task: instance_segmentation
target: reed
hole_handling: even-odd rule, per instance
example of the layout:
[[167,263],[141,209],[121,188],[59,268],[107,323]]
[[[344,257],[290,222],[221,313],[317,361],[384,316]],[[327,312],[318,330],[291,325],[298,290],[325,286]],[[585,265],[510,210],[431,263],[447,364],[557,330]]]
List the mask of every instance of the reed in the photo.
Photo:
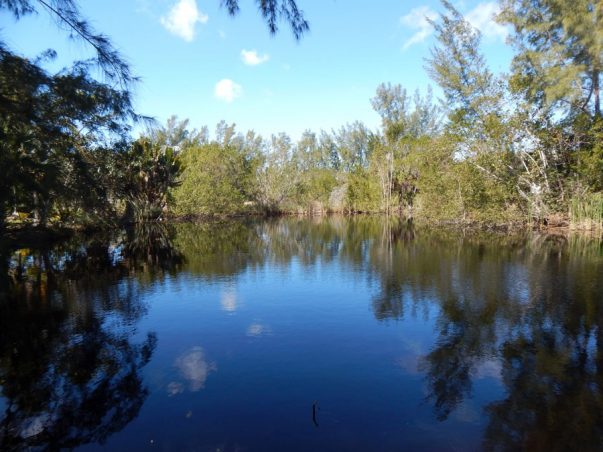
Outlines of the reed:
[[574,198],[570,203],[570,227],[574,229],[603,230],[603,193],[596,193],[586,195],[580,198]]

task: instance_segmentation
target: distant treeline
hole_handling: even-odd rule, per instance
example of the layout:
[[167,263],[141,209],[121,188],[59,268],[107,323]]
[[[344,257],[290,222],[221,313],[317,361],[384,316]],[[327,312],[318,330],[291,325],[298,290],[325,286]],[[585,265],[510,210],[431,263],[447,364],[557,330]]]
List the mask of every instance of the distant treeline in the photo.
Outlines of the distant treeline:
[[603,228],[603,118],[600,105],[600,72],[603,68],[603,13],[586,2],[503,0],[497,20],[513,29],[509,39],[516,52],[509,75],[491,73],[480,50],[480,35],[449,2],[443,1],[444,13],[432,23],[437,40],[425,67],[444,94],[440,102],[430,92],[411,95],[398,84],[381,84],[370,102],[382,119],[380,130],[371,130],[359,121],[331,131],[305,132],[296,143],[283,133],[264,138],[251,131],[243,134],[223,120],[211,138],[207,127],[190,130],[188,122],[172,116],[164,126],[150,123],[145,134],[134,141],[129,137],[132,121],[141,119],[132,110],[128,89],[118,89],[94,80],[87,65],[81,64],[57,74],[48,74],[39,64],[16,55],[4,46],[0,47],[0,81],[3,104],[0,172],[6,175],[0,182],[0,221],[4,224],[34,224],[93,225],[164,218],[259,213],[391,212],[431,221],[569,225],[579,228]]

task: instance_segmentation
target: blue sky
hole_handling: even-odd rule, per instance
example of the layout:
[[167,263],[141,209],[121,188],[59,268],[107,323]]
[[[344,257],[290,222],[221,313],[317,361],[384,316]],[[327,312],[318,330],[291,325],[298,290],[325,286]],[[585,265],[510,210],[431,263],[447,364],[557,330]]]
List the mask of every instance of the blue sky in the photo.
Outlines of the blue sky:
[[[136,109],[161,121],[173,114],[190,119],[193,127],[208,125],[211,131],[220,119],[236,123],[239,131],[253,129],[265,136],[284,130],[296,139],[305,128],[315,130],[337,128],[345,123],[360,119],[373,129],[379,126],[379,117],[372,110],[369,101],[380,82],[399,83],[411,92],[418,88],[424,90],[431,83],[424,69],[424,61],[434,40],[425,16],[435,17],[442,8],[439,1],[387,0],[368,2],[361,0],[297,0],[310,23],[311,31],[297,43],[285,23],[276,36],[271,37],[252,0],[240,0],[241,13],[233,19],[219,6],[220,0],[80,0],[83,12],[97,30],[107,34],[131,63],[134,73],[143,79],[136,87]],[[10,47],[27,56],[33,56],[50,47],[57,50],[60,58],[52,65],[57,68],[71,60],[85,57],[90,52],[84,44],[72,41],[43,13],[16,21],[5,12],[0,12],[0,36]],[[492,21],[491,16],[496,10],[496,1],[464,1],[453,3],[484,34],[483,49],[494,71],[507,71],[512,52],[504,43],[506,30]]]

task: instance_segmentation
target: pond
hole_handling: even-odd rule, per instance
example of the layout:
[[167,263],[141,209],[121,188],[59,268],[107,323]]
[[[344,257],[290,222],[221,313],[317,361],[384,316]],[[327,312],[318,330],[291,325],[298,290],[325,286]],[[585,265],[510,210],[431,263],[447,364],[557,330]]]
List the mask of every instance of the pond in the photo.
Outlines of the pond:
[[384,217],[330,217],[318,219],[287,218],[192,224],[146,224],[133,230],[75,238],[44,248],[15,249],[5,245],[0,263],[0,449],[163,450],[238,451],[301,450],[473,450],[492,449],[577,450],[598,449],[603,442],[603,247],[601,241],[581,237],[537,234],[506,235],[423,229]]

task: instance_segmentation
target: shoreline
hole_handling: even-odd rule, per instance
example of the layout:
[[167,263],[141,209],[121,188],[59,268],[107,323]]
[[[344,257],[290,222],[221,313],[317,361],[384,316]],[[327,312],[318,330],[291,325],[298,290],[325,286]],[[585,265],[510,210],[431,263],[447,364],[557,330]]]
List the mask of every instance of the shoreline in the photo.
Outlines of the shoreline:
[[[462,232],[478,233],[483,232],[502,234],[507,234],[533,232],[551,235],[561,235],[565,236],[576,234],[590,237],[596,239],[603,240],[603,229],[573,227],[569,224],[541,225],[522,222],[501,223],[482,221],[431,220],[422,218],[411,218],[383,213],[327,213],[316,215],[291,212],[282,212],[269,214],[257,213],[227,214],[215,215],[173,216],[158,220],[151,220],[144,223],[154,223],[162,225],[191,223],[195,224],[223,222],[227,221],[264,220],[296,217],[302,219],[321,219],[333,217],[339,217],[351,219],[357,217],[383,217],[384,219],[395,218],[415,227],[424,228],[447,229]],[[15,227],[10,225],[0,234],[0,246],[13,246],[17,245],[42,246],[70,238],[79,234],[86,235],[92,235],[98,233],[121,230],[133,227],[138,223],[121,223],[121,224],[97,226],[65,225],[52,225],[43,227],[28,225]]]

